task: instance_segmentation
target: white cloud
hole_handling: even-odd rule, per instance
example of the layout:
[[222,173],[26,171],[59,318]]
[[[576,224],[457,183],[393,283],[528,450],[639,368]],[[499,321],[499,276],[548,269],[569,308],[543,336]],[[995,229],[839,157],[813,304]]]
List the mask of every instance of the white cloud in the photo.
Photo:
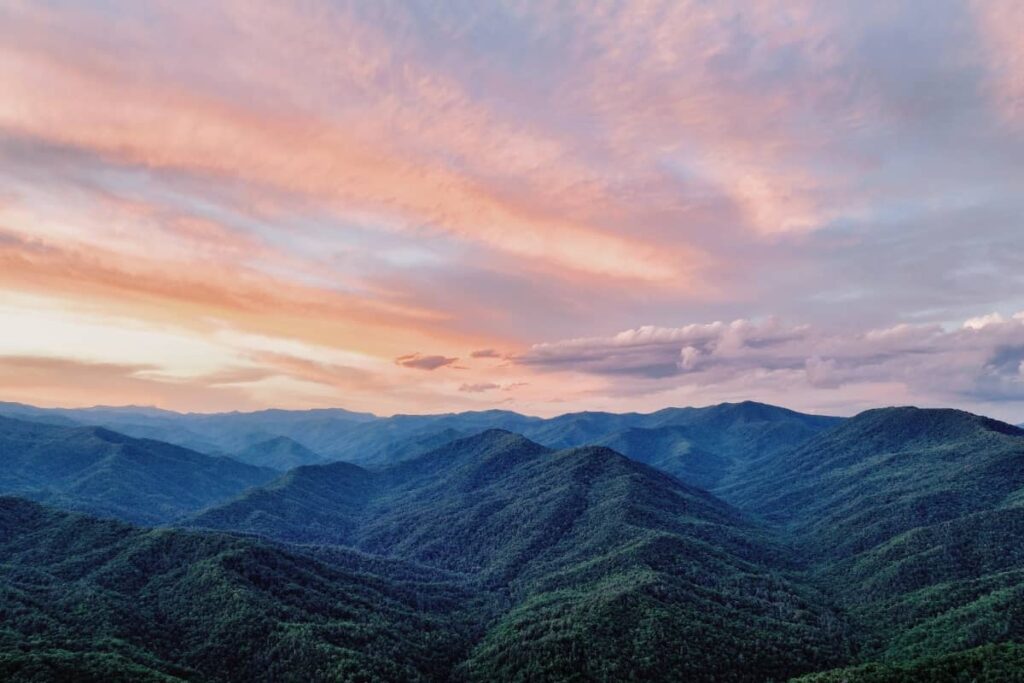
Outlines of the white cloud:
[[990,325],[1000,324],[1006,322],[1004,318],[998,312],[989,314],[968,319],[963,323],[963,327],[966,329],[980,330]]
[[987,401],[1024,400],[1021,368],[1024,364],[1024,314],[1007,319],[995,314],[971,319],[952,332],[938,325],[901,325],[865,331],[830,331],[806,325],[786,325],[777,320],[742,320],[669,328],[641,327],[604,338],[596,337],[535,345],[516,361],[541,370],[572,371],[609,377],[622,393],[636,393],[638,385],[651,392],[670,386],[736,387],[783,383],[791,389],[795,381],[810,389],[829,390],[850,385],[898,383],[917,395]]

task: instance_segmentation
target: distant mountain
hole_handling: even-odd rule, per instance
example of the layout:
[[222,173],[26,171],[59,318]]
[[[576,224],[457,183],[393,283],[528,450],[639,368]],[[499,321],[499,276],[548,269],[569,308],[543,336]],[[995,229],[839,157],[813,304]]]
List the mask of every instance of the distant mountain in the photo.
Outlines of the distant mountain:
[[225,457],[213,457],[161,442],[136,439],[99,427],[68,427],[0,418],[0,493],[13,493],[63,508],[83,511],[142,524],[160,524],[234,497],[246,489],[270,481],[278,472],[245,464]]
[[508,596],[509,604],[458,671],[477,680],[551,680],[637,677],[666,680],[709,679],[730,673],[738,679],[781,678],[844,660],[845,646],[838,619],[818,593],[788,575],[793,560],[743,515],[713,497],[606,448],[590,447],[553,451],[510,432],[493,430],[446,445],[418,458],[374,472],[346,463],[297,468],[270,484],[195,517],[193,527],[237,531],[294,543],[341,544],[375,555],[398,558],[465,575],[474,584]]
[[456,662],[468,652],[474,632],[468,621],[470,610],[480,610],[475,595],[439,573],[337,551],[318,558],[238,537],[167,530],[139,530],[121,523],[54,511],[20,499],[0,498],[0,680],[144,681],[331,680],[446,680]]
[[271,468],[283,472],[303,465],[320,464],[326,462],[323,457],[288,437],[279,436],[252,445],[233,456],[238,460],[253,465]]
[[900,660],[939,656],[991,642],[1024,640],[1024,527],[1024,431],[1010,425],[960,411],[893,408],[868,411],[810,440],[794,450],[762,459],[751,466],[749,479],[721,491],[725,498],[777,525],[802,549],[817,580],[848,609],[853,626],[864,635],[863,657]]
[[24,420],[44,424],[51,424],[65,426],[71,426],[80,425],[81,423],[63,414],[57,409],[46,409],[24,404],[0,401],[0,416]]
[[[733,477],[742,477],[748,460],[790,448],[840,421],[836,418],[808,415],[759,403],[745,402],[700,408],[670,408],[649,414],[592,412],[572,413],[545,419],[498,410],[428,415],[398,415],[386,418],[340,410],[286,411],[272,410],[250,413],[180,414],[152,409],[126,408],[99,408],[75,410],[45,410],[17,404],[0,404],[0,414],[23,415],[37,421],[42,417],[100,425],[132,436],[166,441],[208,454],[229,455],[246,462],[263,463],[250,449],[282,436],[329,461],[344,461],[370,467],[382,467],[419,456],[447,442],[489,429],[503,429],[524,435],[537,442],[556,449],[586,445],[605,444],[632,458],[671,473],[686,482],[712,490],[727,483]],[[279,466],[309,464],[302,456],[280,462]]]
[[[714,491],[732,480],[745,477],[751,461],[760,457],[770,457],[799,445],[818,433],[841,423],[841,418],[802,414],[782,408],[748,401],[740,403],[726,403],[704,408],[672,408],[645,415],[630,414],[610,417],[608,424],[613,428],[597,437],[594,414],[581,414],[590,426],[574,437],[562,436],[558,441],[572,446],[575,438],[590,439],[579,443],[594,443],[607,445],[634,459],[654,466],[696,486]],[[574,414],[551,420],[546,434],[538,436],[542,443],[553,437],[552,427],[559,423],[571,425],[570,429],[579,430],[578,423],[574,424]],[[526,433],[538,438],[536,433]]]
[[635,460],[671,474],[692,485],[711,490],[735,465],[734,459],[701,449],[694,444],[690,430],[684,427],[664,427],[654,428],[631,427],[600,436],[594,440],[594,444],[605,446],[629,456]]
[[670,473],[688,483],[713,490],[733,477],[742,477],[747,463],[752,459],[786,450],[841,422],[840,418],[808,415],[764,404],[746,402],[699,408],[672,408],[649,414],[592,412],[572,413],[548,419],[533,418],[505,411],[443,415],[398,416],[361,424],[348,433],[344,440],[325,451],[333,459],[377,467],[419,455],[426,451],[424,444],[439,445],[447,439],[474,433],[489,428],[500,428],[519,433],[539,443],[556,449],[587,445],[607,445],[634,459]]
[[15,403],[0,403],[0,415],[29,419],[37,422],[56,418],[83,425],[102,426],[130,436],[159,440],[206,453],[235,455],[258,443],[280,436],[288,437],[315,452],[322,452],[322,447],[338,442],[356,425],[376,419],[374,415],[338,409],[321,409],[297,411],[267,410],[245,413],[236,412],[207,414],[195,413],[182,414],[153,408],[127,407],[101,407],[74,409],[42,409]]
[[417,457],[440,446],[483,430],[468,431],[469,427],[461,424],[459,429],[438,424],[433,420],[422,421],[418,417],[407,421],[400,418],[389,418],[359,425],[346,435],[344,440],[331,446],[328,451],[330,460],[354,462],[367,467],[381,467]]

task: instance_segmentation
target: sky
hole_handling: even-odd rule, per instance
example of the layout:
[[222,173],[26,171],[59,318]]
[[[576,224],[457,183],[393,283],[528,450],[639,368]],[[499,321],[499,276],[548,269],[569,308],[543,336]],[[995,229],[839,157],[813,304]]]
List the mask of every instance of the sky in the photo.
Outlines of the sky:
[[0,0],[0,399],[61,406],[140,404],[190,411],[336,406],[386,415],[503,408],[544,416],[578,410],[645,410],[750,399],[843,416],[881,405],[951,406],[1024,422],[1024,100],[1024,3],[1013,0],[758,1],[347,2]]

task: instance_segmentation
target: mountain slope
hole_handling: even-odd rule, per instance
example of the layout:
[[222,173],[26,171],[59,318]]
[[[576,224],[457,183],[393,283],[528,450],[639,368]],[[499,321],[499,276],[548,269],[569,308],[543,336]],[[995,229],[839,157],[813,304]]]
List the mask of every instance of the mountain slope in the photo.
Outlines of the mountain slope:
[[687,483],[713,491],[735,479],[742,479],[751,460],[785,451],[842,421],[838,418],[808,415],[773,406],[748,401],[740,403],[727,403],[701,408],[670,408],[648,414],[576,413],[564,415],[528,427],[523,432],[526,436],[546,445],[560,448],[591,444],[606,445],[634,459],[667,472]]
[[951,654],[888,664],[871,663],[837,670],[812,674],[795,679],[794,683],[961,683],[1011,683],[1024,680],[1024,646],[1017,644],[988,645]]
[[23,500],[0,497],[0,676],[6,680],[446,680],[455,661],[466,648],[471,634],[461,614],[476,599],[460,587],[432,576],[410,577],[408,568],[397,568],[398,579],[387,579],[387,563],[375,563],[384,576],[367,573],[358,563],[329,563],[246,539],[168,530],[139,530],[120,523],[53,511]]
[[506,596],[507,608],[458,671],[476,680],[562,680],[571,674],[586,679],[624,676],[629,665],[636,676],[665,680],[763,680],[766,675],[782,677],[845,660],[843,626],[818,593],[787,575],[792,561],[769,537],[720,500],[603,447],[553,451],[512,433],[493,430],[450,444],[421,457],[376,472],[341,463],[300,468],[238,500],[199,515],[192,523],[196,527],[243,531],[292,542],[337,543],[385,557],[395,557],[462,574],[477,587]]
[[654,428],[632,427],[605,435],[595,440],[595,445],[605,446],[624,454],[633,459],[670,474],[689,484],[706,489],[712,489],[735,465],[733,458],[706,451],[694,445],[689,431],[684,427],[669,426]]
[[785,528],[807,557],[813,574],[847,610],[852,624],[862,635],[862,657],[890,662],[943,655],[994,642],[1024,639],[1024,552],[1019,540],[1024,532],[1024,430],[960,411],[897,408],[868,411],[786,453],[758,463],[750,480],[722,492],[729,500]]
[[320,464],[326,462],[324,458],[291,438],[283,436],[279,436],[253,444],[235,455],[235,459],[255,466],[271,468],[280,471],[286,471],[303,465]]
[[225,457],[212,457],[160,442],[135,439],[98,427],[67,427],[0,418],[0,493],[14,493],[63,508],[77,510],[143,524],[163,523],[233,497],[248,488],[267,482],[278,474],[272,470],[250,466]]
[[831,555],[840,555],[867,549],[905,530],[1000,506],[1005,498],[1024,486],[1024,432],[1016,427],[960,411],[893,408],[867,411],[791,451],[759,460],[745,481],[722,491],[722,495],[733,503],[790,526],[797,533],[810,534],[827,543]]

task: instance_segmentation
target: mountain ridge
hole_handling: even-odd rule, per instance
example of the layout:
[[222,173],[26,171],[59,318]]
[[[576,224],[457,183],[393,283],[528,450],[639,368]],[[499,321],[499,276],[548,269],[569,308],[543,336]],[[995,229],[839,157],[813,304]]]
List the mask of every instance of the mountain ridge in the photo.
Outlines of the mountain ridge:
[[102,427],[64,426],[29,422],[0,417],[0,450],[4,463],[0,476],[0,493],[15,493],[67,508],[144,524],[165,523],[231,497],[252,486],[268,482],[277,472],[241,463],[229,458],[206,455],[166,443],[129,437]]

